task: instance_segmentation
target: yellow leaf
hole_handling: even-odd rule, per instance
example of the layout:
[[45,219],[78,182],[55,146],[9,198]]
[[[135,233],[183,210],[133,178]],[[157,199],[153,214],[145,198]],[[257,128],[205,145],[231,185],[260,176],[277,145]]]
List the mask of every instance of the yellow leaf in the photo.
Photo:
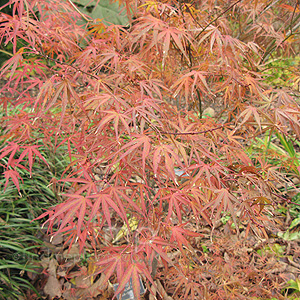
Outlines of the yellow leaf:
[[[116,243],[118,241],[122,238],[124,237],[129,233],[127,224],[124,224],[120,230],[117,234],[112,243]],[[128,223],[131,231],[135,231],[137,229],[139,221],[134,217],[133,217],[128,220]]]

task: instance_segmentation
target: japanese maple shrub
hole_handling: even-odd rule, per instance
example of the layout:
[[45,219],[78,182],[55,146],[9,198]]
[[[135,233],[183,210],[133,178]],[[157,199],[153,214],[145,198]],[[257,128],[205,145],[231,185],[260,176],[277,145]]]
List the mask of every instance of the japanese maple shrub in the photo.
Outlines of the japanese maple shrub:
[[[297,46],[296,35],[299,25],[298,5],[284,1],[191,1],[123,1],[123,8],[128,14],[129,26],[105,23],[85,16],[71,0],[11,0],[7,3],[13,7],[13,16],[1,13],[0,39],[3,45],[12,44],[13,54],[2,66],[1,75],[5,83],[1,89],[1,104],[4,111],[9,104],[19,109],[17,114],[8,116],[3,120],[5,145],[1,150],[0,158],[7,158],[3,173],[6,179],[4,188],[13,183],[19,190],[20,170],[25,166],[31,173],[32,165],[46,160],[39,151],[41,146],[58,149],[67,146],[70,162],[58,184],[71,187],[65,190],[60,204],[46,211],[41,217],[47,217],[46,225],[51,234],[63,233],[68,236],[67,242],[69,246],[78,241],[81,250],[93,249],[99,273],[104,273],[107,282],[114,273],[119,284],[116,294],[120,293],[131,278],[135,295],[139,300],[139,276],[155,288],[155,279],[164,279],[166,290],[177,297],[196,299],[213,296],[215,292],[196,247],[204,227],[215,228],[223,215],[230,216],[230,223],[235,232],[245,239],[251,232],[266,238],[274,207],[280,200],[274,182],[284,179],[277,170],[260,159],[255,161],[249,158],[243,146],[258,134],[270,130],[289,135],[291,128],[300,137],[299,106],[292,94],[286,89],[275,89],[264,84],[261,71],[266,61],[283,49],[286,55],[292,55]],[[217,118],[203,117],[203,109],[215,103],[221,103],[222,108]],[[229,299],[228,290],[216,279],[218,290],[214,299]],[[116,229],[124,225],[126,229],[118,239]],[[246,280],[240,265],[237,280]],[[236,288],[230,291],[230,297],[235,297]],[[168,288],[172,282],[177,284],[176,289]],[[213,262],[211,268],[218,266]]]

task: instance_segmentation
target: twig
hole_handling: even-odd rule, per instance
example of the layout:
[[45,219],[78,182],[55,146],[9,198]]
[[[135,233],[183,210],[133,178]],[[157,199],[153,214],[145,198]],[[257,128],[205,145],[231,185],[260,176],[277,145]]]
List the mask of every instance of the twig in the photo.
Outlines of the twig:
[[13,54],[1,49],[0,48],[0,52],[1,52],[12,57],[13,55]]
[[300,270],[300,265],[292,260],[291,258],[287,256],[287,258],[290,264]]
[[299,0],[298,0],[294,8],[291,21],[289,25],[290,29],[289,30],[286,34],[286,37],[282,40],[278,46],[274,45],[276,41],[274,40],[270,43],[272,44],[268,46],[260,61],[260,63],[264,62],[276,48],[280,46],[289,38],[294,35],[295,35],[294,31],[297,30],[300,25],[300,22],[299,22],[294,26],[292,27],[293,24],[297,22],[300,16],[299,14],[293,21],[295,11],[299,3]]
[[292,14],[290,26],[290,30],[292,33],[293,29],[292,26],[295,13],[296,10],[299,3],[299,0],[297,0],[297,3],[296,3]]
[[65,62],[61,62],[53,58],[52,58],[46,54],[40,52],[36,50],[35,49],[36,54],[40,55],[41,56],[54,62],[58,63],[62,65],[68,66],[72,68],[78,72],[82,73],[97,80],[99,80],[99,79],[96,75],[88,73],[70,64]]
[[[192,13],[189,6],[185,3],[185,7],[188,12],[189,13],[196,24],[203,29],[203,27],[196,19]],[[194,0],[191,4],[190,2],[191,7],[194,3]]]
[[[79,72],[94,79],[99,80],[99,77],[93,74],[91,74],[80,69],[81,68],[76,67],[71,64],[64,62],[60,62],[53,58],[52,58],[47,55],[40,52],[39,51],[35,50],[36,54],[37,54],[43,57],[52,61],[72,68],[78,72]],[[113,93],[113,91],[108,85],[103,82],[102,82],[108,89],[109,91]]]
[[200,93],[198,89],[196,89],[197,97],[198,97],[199,107],[199,119],[202,119],[202,112],[203,114],[202,107],[202,103]]
[[91,20],[87,19],[81,11],[80,13],[80,11],[71,0],[67,0],[71,6],[72,6],[75,11],[76,9],[76,13],[77,12],[83,17],[81,18],[85,18],[83,19],[87,21],[87,22],[91,22]]
[[222,12],[214,19],[205,26],[195,38],[196,39],[212,24],[216,21],[222,16],[227,13],[230,9],[243,0],[239,0],[237,1],[230,6],[225,10]]
[[292,201],[288,198],[286,198],[278,194],[271,191],[270,192],[270,193],[276,196],[282,200],[286,201],[288,204],[292,204],[295,205],[300,206],[300,204],[298,204]]

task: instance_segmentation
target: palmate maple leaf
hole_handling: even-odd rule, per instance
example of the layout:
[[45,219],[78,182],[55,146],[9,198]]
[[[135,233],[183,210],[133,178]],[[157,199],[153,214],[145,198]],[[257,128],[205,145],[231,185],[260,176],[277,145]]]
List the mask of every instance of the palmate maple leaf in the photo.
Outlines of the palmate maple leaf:
[[[32,175],[32,169],[34,161],[36,156],[43,160],[47,166],[49,166],[47,162],[38,149],[42,145],[24,145],[20,146],[20,145],[14,142],[7,142],[8,145],[1,149],[0,152],[2,152],[0,156],[0,160],[9,155],[9,157],[5,167],[7,170],[3,172],[5,179],[6,177],[6,182],[4,188],[5,190],[8,184],[10,178],[16,186],[20,193],[19,179],[23,180],[17,170],[17,168],[27,169],[23,165],[19,164],[24,160],[25,156],[28,156],[28,159],[30,175]],[[24,149],[22,153],[19,156],[19,158],[14,158],[18,153],[20,149]],[[13,169],[8,169],[11,167]]]
[[[116,271],[118,278],[119,285],[115,293],[115,297],[122,292],[131,279],[135,299],[141,299],[140,294],[140,284],[139,280],[141,276],[146,278],[155,286],[156,286],[146,265],[141,259],[139,255],[130,255],[126,253],[133,253],[130,246],[125,245],[109,249],[110,254],[99,259],[97,264],[105,274],[105,281],[109,280],[112,274]],[[111,253],[112,251],[116,251],[116,253]]]
[[205,189],[199,189],[198,186],[194,186],[190,188],[187,188],[186,192],[188,197],[190,198],[190,206],[193,210],[195,217],[196,215],[199,220],[201,215],[205,221],[212,227],[212,223],[207,212],[203,209],[203,203],[207,203],[210,200],[208,194],[209,193],[205,194]]
[[[38,112],[36,118],[40,118],[48,111],[52,108],[56,106],[61,106],[61,116],[60,121],[58,126],[60,127],[67,112],[67,106],[75,106],[74,104],[78,105],[82,112],[86,113],[83,105],[78,95],[73,86],[73,82],[72,78],[64,77],[60,82],[57,76],[52,76],[41,88],[40,92],[37,97],[36,101],[34,105],[34,110]],[[53,82],[57,80],[56,84]]]
[[205,32],[203,33],[205,33],[202,37],[198,43],[200,45],[204,42],[205,44],[209,44],[207,42],[207,38],[210,38],[210,40],[208,39],[210,41],[209,46],[210,44],[210,52],[213,53],[213,49],[216,42],[219,52],[220,53],[224,52],[223,51],[222,47],[224,42],[223,40],[223,36],[219,29],[215,26],[211,25],[209,25]]
[[284,109],[280,107],[275,109],[274,113],[276,118],[280,124],[283,132],[287,132],[285,128],[289,125],[293,128],[297,136],[300,137],[300,120],[299,116],[300,114],[298,110],[294,108],[285,107],[285,109]]
[[119,152],[126,150],[125,153],[121,154],[117,161],[120,161],[130,155],[140,155],[141,150],[140,152],[139,148],[142,147],[143,149],[141,157],[142,157],[142,166],[143,174],[145,174],[146,160],[146,159],[149,155],[151,148],[152,141],[150,137],[146,135],[133,135],[137,137],[138,138],[134,139],[130,142],[122,147]]
[[128,125],[132,120],[129,116],[118,111],[110,110],[106,111],[102,111],[105,115],[97,125],[97,128],[95,134],[96,134],[106,128],[112,123],[115,131],[115,135],[118,140],[120,130],[119,127],[119,123],[121,123],[126,130],[129,136],[131,135],[131,131]]
[[[179,299],[189,299],[193,300],[196,299],[200,296],[204,294],[201,291],[201,285],[197,282],[195,282],[190,274],[184,275],[186,274],[179,274],[179,276],[172,281],[176,283],[176,288],[174,293],[172,294],[174,295],[178,293],[181,289],[184,290],[184,293],[182,292]],[[197,293],[197,298],[196,297],[195,292]]]
[[114,96],[108,93],[102,93],[98,95],[93,94],[88,96],[84,103],[84,105],[85,111],[89,111],[94,115],[103,110],[104,107],[108,107],[111,106],[114,101]]
[[211,208],[212,214],[213,215],[215,209],[216,209],[216,213],[214,218],[210,218],[213,219],[213,223],[214,225],[216,221],[220,219],[220,214],[221,216],[222,211],[229,211],[233,220],[233,221],[236,226],[236,227],[238,231],[238,225],[236,217],[236,213],[234,207],[236,206],[240,206],[241,204],[236,197],[232,195],[230,191],[227,189],[224,188],[220,189],[212,189],[213,192],[217,194],[217,195],[214,200],[211,201],[211,202],[204,206],[203,210],[208,210],[206,209]]
[[194,99],[195,90],[198,89],[202,93],[208,96],[213,95],[207,83],[206,76],[207,78],[208,73],[204,71],[199,71],[195,70],[187,73],[183,75],[172,85],[172,89],[175,89],[173,97],[174,96],[175,97],[179,94],[184,94],[185,98],[188,104],[188,102],[190,97]]
[[[53,213],[49,214],[49,219],[44,224],[48,222],[52,222],[55,220],[60,220],[58,231],[54,234],[56,235],[60,232],[65,232],[67,228],[72,229],[75,225],[77,229],[76,235],[81,239],[83,233],[82,228],[87,228],[96,216],[103,215],[104,219],[107,223],[110,229],[112,228],[110,208],[114,210],[122,220],[128,224],[127,218],[122,204],[119,199],[114,199],[112,193],[107,193],[108,190],[95,194],[82,196],[84,195],[79,193],[85,190],[89,191],[89,187],[85,187],[84,189],[81,189],[74,194],[64,194],[63,196],[68,197],[65,201],[54,208]],[[89,220],[84,220],[87,214],[89,215]],[[77,219],[77,224],[73,223],[75,219]],[[102,226],[105,224],[102,221]],[[80,182],[86,182],[81,180],[80,180]]]
[[189,35],[183,28],[181,29],[171,26],[166,22],[165,22],[153,16],[149,15],[139,19],[138,27],[136,25],[132,34],[136,37],[132,41],[133,45],[139,41],[140,41],[140,45],[143,49],[144,47],[143,45],[145,38],[147,32],[149,39],[151,34],[152,36],[151,44],[149,43],[145,52],[150,51],[154,46],[161,45],[162,49],[162,55],[163,59],[162,63],[163,67],[170,48],[171,42],[172,40],[183,56],[189,61],[189,59],[186,53],[186,45],[187,40],[191,44],[193,44],[192,38]]
[[261,118],[259,114],[260,112],[257,108],[252,106],[248,106],[238,117],[237,121],[241,119],[242,119],[242,121],[239,126],[241,126],[248,121],[251,116],[253,116],[255,120],[259,127],[259,128],[261,132]]
[[110,194],[103,193],[99,193],[96,195],[90,196],[90,198],[94,198],[95,199],[92,208],[89,219],[90,222],[99,212],[100,204],[102,208],[100,211],[103,212],[105,219],[108,224],[110,229],[112,227],[111,220],[110,212],[109,211],[109,207],[111,207],[123,220],[127,220],[126,214],[119,207],[115,201],[111,196]]
[[167,196],[161,199],[162,200],[167,200],[169,204],[168,210],[168,214],[166,218],[166,223],[169,223],[171,217],[173,213],[173,211],[177,213],[176,214],[180,223],[182,223],[182,216],[181,212],[182,210],[185,214],[185,209],[184,211],[183,206],[184,204],[187,208],[189,206],[190,202],[189,200],[184,193],[176,191],[177,190],[170,190],[170,194]]
[[158,102],[157,96],[161,102],[163,99],[161,91],[164,90],[168,90],[161,80],[157,79],[151,79],[153,78],[150,79],[140,80],[139,83],[140,88],[142,97],[140,98],[144,100],[144,94],[149,96],[152,100],[155,100],[149,108],[149,109],[153,109],[153,107],[156,111],[161,112],[161,110],[157,104]]
[[0,160],[6,156],[10,153],[9,160],[8,158],[7,166],[10,166],[11,163],[14,158],[15,155],[20,148],[19,144],[18,144],[15,142],[7,142],[8,145],[1,149],[0,151],[2,152],[0,156]]
[[140,294],[140,284],[139,279],[141,275],[144,275],[154,286],[155,284],[148,269],[145,264],[145,263],[141,262],[141,263],[136,262],[129,265],[124,273],[123,277],[115,293],[115,295],[117,295],[122,292],[129,281],[132,280],[132,285],[135,298],[135,299],[139,300],[141,299]]
[[38,149],[39,148],[43,146],[39,145],[23,145],[22,144],[21,149],[23,148],[24,149],[22,153],[20,155],[18,161],[18,163],[22,161],[26,155],[28,156],[28,160],[29,166],[30,175],[32,175],[32,168],[35,158],[36,157],[40,158],[49,168],[49,164],[48,163]]
[[146,214],[148,209],[149,209],[149,204],[152,201],[150,197],[151,193],[152,190],[153,192],[153,189],[146,184],[144,183],[140,183],[136,182],[138,183],[129,183],[129,185],[133,191],[132,197],[137,200],[136,201],[136,202],[140,208],[141,208],[142,212]]
[[57,234],[63,231],[68,224],[73,223],[74,218],[76,217],[78,218],[77,227],[77,233],[79,237],[81,234],[81,228],[84,223],[84,218],[88,207],[92,206],[90,199],[78,194],[66,194],[64,195],[70,198],[66,201],[57,206],[54,213],[45,223],[49,221],[54,221],[56,218],[61,220],[58,231],[54,234]]
[[99,70],[104,66],[109,69],[118,69],[120,64],[120,59],[121,59],[120,55],[117,51],[111,50],[110,52],[108,48],[106,51],[106,52],[100,54],[97,58],[97,65],[95,69],[97,69]]
[[171,243],[167,241],[161,237],[156,235],[158,233],[156,232],[151,232],[150,230],[146,229],[147,230],[143,230],[143,232],[138,232],[140,233],[139,240],[139,244],[136,250],[137,254],[138,252],[141,253],[144,257],[144,252],[150,267],[149,265],[151,272],[152,270],[152,264],[155,256],[159,255],[167,270],[169,264],[167,263],[172,264],[172,262],[167,253],[168,250],[175,248],[174,243]]
[[[127,192],[130,188],[131,187],[124,186],[120,186],[116,184],[113,186],[109,186],[109,188],[107,188],[107,190],[111,196],[112,197],[113,197],[118,204],[119,208],[123,213],[126,216],[125,211],[125,207],[123,203],[124,199],[134,211],[139,214],[145,218],[147,218],[145,214],[141,209],[134,201],[134,195],[136,194],[132,194],[129,198],[129,196],[127,196]],[[127,219],[125,216],[125,221],[129,227]]]
[[16,30],[14,30],[14,34],[6,41],[6,44],[11,40],[13,44],[13,51],[15,54],[9,59],[4,63],[0,70],[0,76],[4,76],[2,75],[9,71],[10,71],[10,76],[9,81],[11,80],[13,75],[14,75],[17,68],[22,62],[23,60],[23,53],[25,49],[24,47],[21,48],[17,51],[16,52],[17,46],[17,39],[19,34],[17,28],[19,28],[21,24],[20,25],[21,21],[16,18],[12,18],[8,15],[10,21],[6,22],[5,21],[1,15],[1,29],[6,28],[4,27],[10,28],[11,26],[16,28]]
[[171,243],[175,241],[178,245],[180,251],[186,259],[186,255],[183,246],[187,247],[190,251],[194,252],[194,250],[191,245],[185,237],[188,236],[194,237],[198,237],[202,235],[201,234],[182,228],[188,223],[181,224],[174,226],[170,225],[166,223],[162,222],[162,225],[169,229],[171,233],[170,243],[171,241]]
[[172,146],[173,145],[169,145],[163,144],[161,143],[160,145],[156,147],[156,149],[153,154],[153,166],[154,176],[156,177],[158,173],[159,167],[162,163],[161,161],[163,157],[165,161],[165,167],[168,173],[169,178],[171,178],[176,184],[175,170],[174,166],[177,166],[183,169],[184,169],[184,167],[179,156],[174,150]]
[[205,164],[204,162],[200,161],[199,163],[195,164],[194,164],[188,169],[191,170],[195,170],[194,175],[195,174],[191,180],[191,183],[197,183],[198,180],[202,181],[205,177],[207,183],[208,183],[209,187],[213,188],[216,187],[220,187],[221,183],[220,175],[225,175],[225,173],[222,168],[218,165]]
[[4,191],[5,191],[9,182],[9,178],[10,179],[12,180],[14,184],[17,188],[20,194],[19,178],[22,182],[23,181],[19,173],[15,170],[13,170],[9,169],[9,170],[4,171],[4,173],[3,173],[6,180],[4,187]]

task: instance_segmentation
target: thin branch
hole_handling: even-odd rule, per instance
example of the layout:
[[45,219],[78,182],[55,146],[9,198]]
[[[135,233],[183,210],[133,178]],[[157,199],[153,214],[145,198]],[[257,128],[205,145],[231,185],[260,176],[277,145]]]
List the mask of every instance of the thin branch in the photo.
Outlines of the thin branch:
[[294,17],[294,13],[299,3],[299,0],[298,0],[295,7],[293,12],[291,21],[289,25],[290,28],[288,32],[286,33],[286,37],[282,40],[278,46],[274,45],[276,41],[274,39],[271,43],[266,50],[260,61],[260,63],[264,62],[276,48],[280,46],[289,38],[294,35],[295,35],[294,31],[297,30],[300,25],[300,23],[299,21],[296,25],[292,27],[293,24],[297,22],[300,17],[300,13],[293,21]]
[[297,0],[297,2],[294,8],[291,19],[290,27],[291,33],[293,30],[292,26],[295,13],[296,10],[299,3],[299,0]]
[[[188,12],[196,24],[203,29],[203,27],[196,19],[191,11],[189,6],[186,4],[185,3],[185,7]],[[189,5],[193,5],[194,4],[194,0],[193,2]]]
[[202,119],[202,113],[203,113],[202,109],[202,105],[201,96],[199,91],[197,87],[196,91],[198,99],[199,107],[199,119]]
[[13,56],[15,56],[13,54],[1,49],[0,48],[0,52],[1,52],[12,57]]
[[49,56],[38,51],[35,51],[37,54],[43,57],[59,64],[67,66],[72,68],[78,72],[79,72],[93,78],[94,79],[99,80],[99,79],[96,75],[88,73],[70,64],[65,62],[61,62],[53,58],[52,58]]
[[87,19],[85,15],[81,12],[71,0],[67,0],[69,3],[77,13],[79,13],[85,21],[90,22],[92,21],[88,19]]
[[[253,20],[256,21],[256,19],[262,15],[269,9],[280,1],[280,0],[273,0],[269,2],[269,3],[259,15],[260,16],[258,16]],[[253,23],[252,21],[251,23]]]
[[214,19],[205,26],[195,38],[196,39],[212,24],[216,21],[222,16],[225,14],[232,8],[237,4],[243,0],[239,0],[237,1],[230,6],[225,10],[222,12]]
[[[96,80],[97,80],[101,79],[97,76],[93,74],[91,74],[82,70],[77,67],[76,67],[71,64],[64,62],[57,61],[56,59],[52,58],[47,55],[40,52],[36,50],[35,49],[36,54],[37,54],[43,57],[59,64],[67,66],[72,68],[78,72],[79,72]],[[113,91],[106,83],[102,82],[108,89],[112,94],[113,92]]]
[[[251,20],[243,30],[243,32],[247,32],[251,26],[252,26],[254,22],[256,22],[258,18],[262,16],[265,12],[271,8],[281,0],[277,0],[273,1],[273,0],[269,2],[260,14],[255,16],[255,18]],[[262,26],[261,27],[262,29]]]

